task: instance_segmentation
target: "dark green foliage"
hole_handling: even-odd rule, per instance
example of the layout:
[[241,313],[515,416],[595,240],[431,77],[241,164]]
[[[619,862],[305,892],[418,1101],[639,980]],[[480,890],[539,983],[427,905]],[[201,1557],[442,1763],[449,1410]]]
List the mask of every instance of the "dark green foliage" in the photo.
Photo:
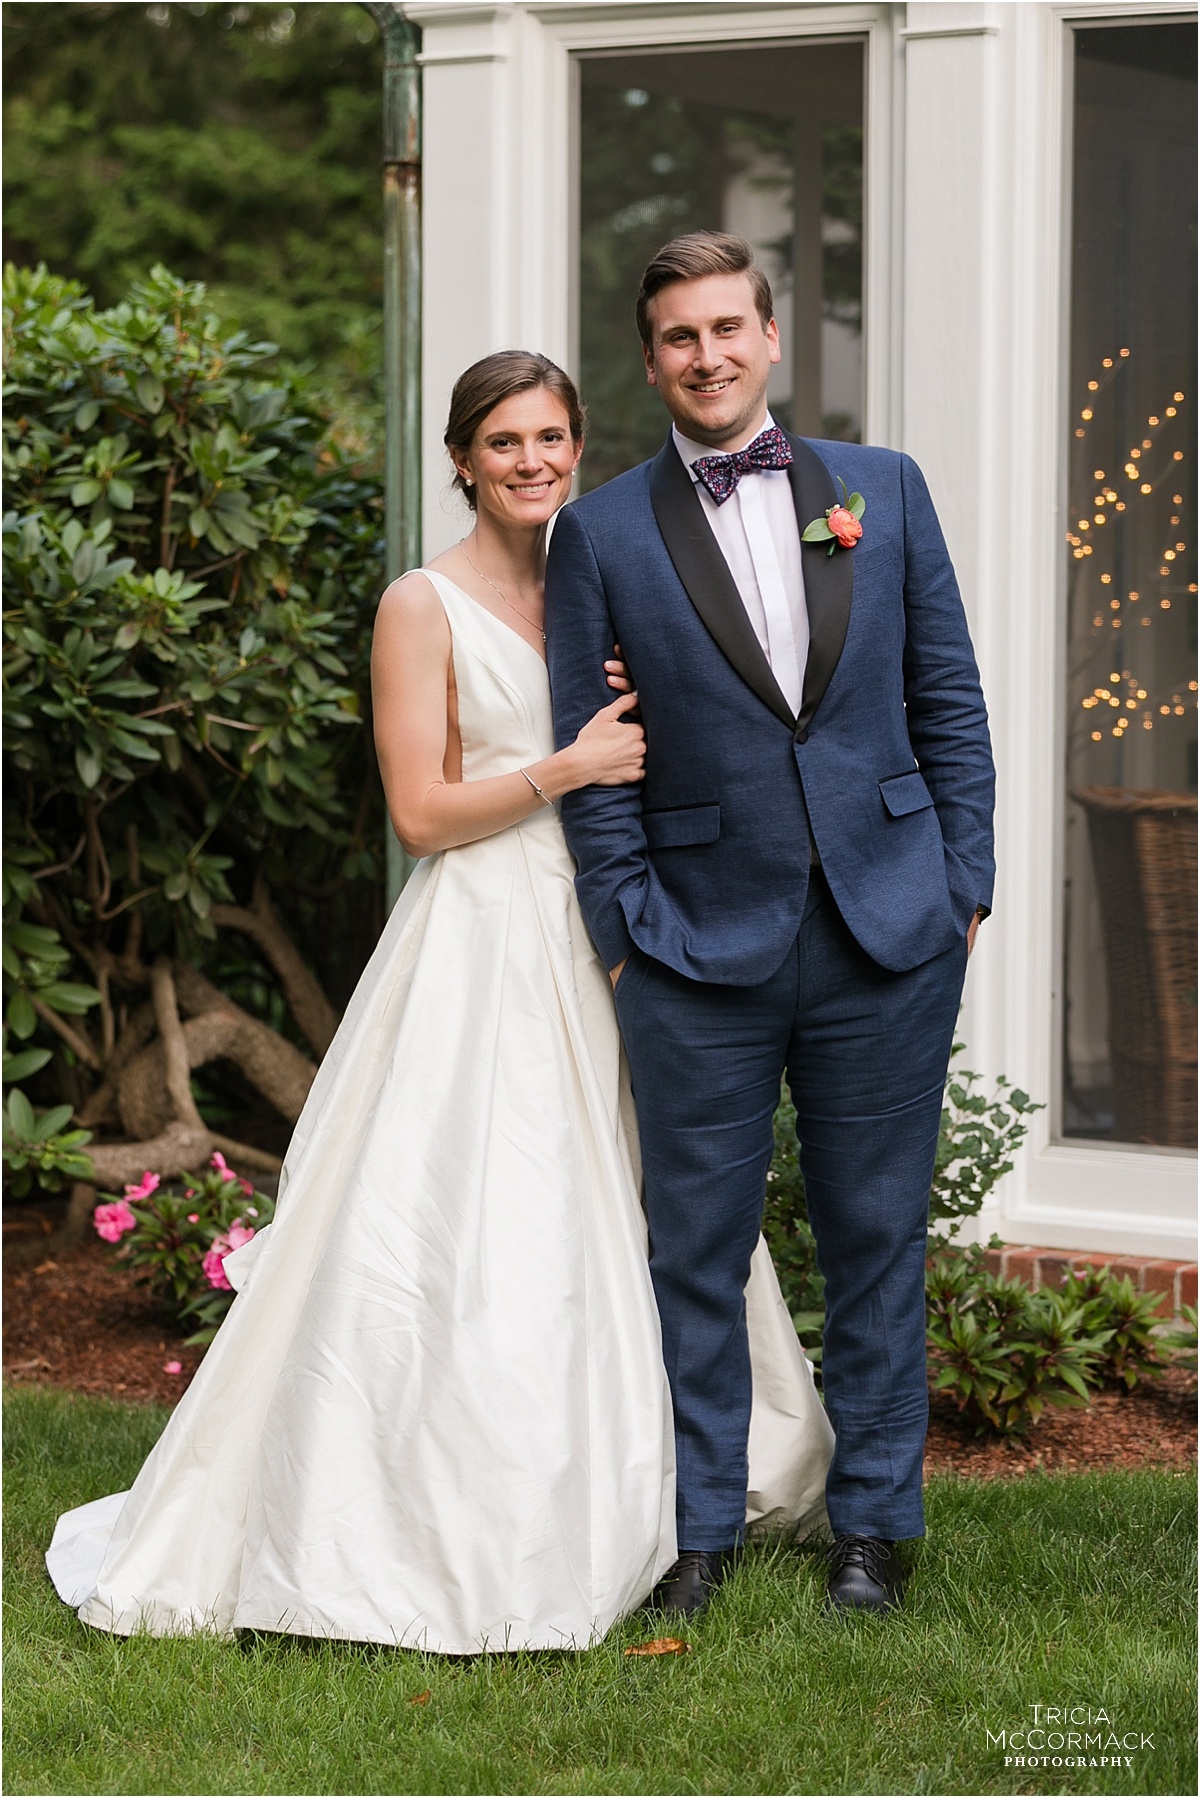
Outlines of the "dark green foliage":
[[965,1249],[943,1247],[931,1257],[927,1275],[928,1338],[935,1389],[948,1392],[981,1432],[1022,1433],[1038,1420],[1046,1405],[1083,1405],[1091,1390],[1110,1380],[1131,1387],[1163,1366],[1160,1351],[1171,1339],[1154,1335],[1156,1295],[1137,1296],[1130,1281],[1100,1269],[1069,1276],[1060,1287],[1033,1291],[1020,1282],[1002,1280],[988,1270],[984,1251],[977,1246]]
[[68,1128],[74,1108],[68,1104],[53,1107],[37,1117],[23,1092],[15,1087],[9,1091],[3,1114],[3,1158],[11,1174],[10,1189],[14,1198],[22,1199],[36,1187],[48,1192],[58,1192],[72,1179],[87,1179],[91,1166],[84,1150],[92,1135],[89,1130]]
[[157,268],[116,307],[101,311],[77,285],[36,270],[6,274],[5,558],[6,1030],[19,1044],[9,1077],[36,1079],[40,1099],[82,1100],[80,1057],[31,1040],[47,1011],[78,1016],[100,1002],[100,977],[132,991],[145,982],[144,956],[166,948],[229,973],[241,952],[219,942],[211,910],[266,883],[294,932],[320,944],[318,971],[345,994],[377,934],[382,809],[364,718],[370,622],[381,579],[382,529],[379,489],[330,447],[327,422],[301,379],[273,363],[274,348],[223,328],[201,289]]
[[6,256],[84,280],[102,306],[113,305],[153,262],[165,262],[188,279],[205,280],[217,311],[298,358],[312,359],[356,440],[376,416],[379,357],[381,52],[376,27],[364,8],[351,4],[259,5],[17,4],[4,6]]
[[1022,1433],[1038,1420],[1047,1404],[1072,1405],[1086,1404],[1089,1384],[1099,1383],[1106,1335],[1091,1335],[1084,1306],[1069,1304],[1053,1289],[1034,1293],[1019,1283],[1000,1279],[988,1271],[982,1250],[975,1247],[965,1250],[943,1249],[932,1258],[927,1277],[928,1341],[934,1390],[949,1392],[965,1416],[976,1423],[979,1432]]
[[1161,1342],[1155,1331],[1161,1323],[1158,1292],[1138,1295],[1129,1276],[1117,1277],[1105,1269],[1087,1268],[1070,1273],[1059,1288],[1066,1303],[1083,1308],[1090,1331],[1107,1335],[1103,1366],[1104,1376],[1132,1390],[1143,1376],[1158,1371],[1162,1364],[1158,1350]]

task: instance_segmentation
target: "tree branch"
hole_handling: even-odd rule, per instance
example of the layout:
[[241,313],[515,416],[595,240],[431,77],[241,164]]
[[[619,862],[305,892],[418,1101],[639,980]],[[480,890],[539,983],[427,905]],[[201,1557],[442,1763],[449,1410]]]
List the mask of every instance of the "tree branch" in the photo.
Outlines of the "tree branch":
[[155,1018],[165,1053],[167,1090],[179,1121],[207,1134],[207,1128],[200,1117],[190,1086],[190,1064],[187,1045],[180,1020],[170,962],[164,954],[156,958],[151,971],[151,989]]
[[176,1119],[155,1137],[146,1140],[105,1145],[90,1144],[84,1151],[92,1161],[96,1184],[107,1190],[115,1190],[128,1183],[137,1181],[145,1170],[155,1171],[164,1177],[188,1173],[203,1165],[212,1154],[212,1137],[205,1127],[181,1123]]
[[111,894],[111,875],[98,824],[100,806],[93,800],[88,802],[85,812],[85,824],[88,841],[87,874],[87,892],[88,900],[98,914],[102,914]]
[[32,995],[32,1002],[37,1015],[53,1029],[82,1062],[96,1072],[103,1072],[103,1061],[89,1042],[66,1022],[64,1018],[38,997]]
[[[133,983],[139,971],[144,979],[144,971],[141,967],[141,950],[144,916],[139,907],[132,910],[120,961],[121,969],[127,980]],[[141,878],[139,842],[136,826],[130,824],[125,834],[128,864],[128,877],[131,885],[136,889]]]
[[87,843],[87,837],[85,832],[79,839],[71,855],[61,862],[34,871],[32,878],[37,881],[68,871],[79,857]]
[[159,554],[159,564],[169,571],[173,568],[174,551],[171,539],[171,505],[177,470],[176,466],[173,462],[168,469],[164,485],[161,515]]
[[101,1028],[102,1034],[102,1057],[105,1064],[109,1061],[116,1041],[115,1020],[111,998],[111,973],[110,969],[111,957],[106,954],[102,960],[97,977],[97,985],[100,995]]
[[[192,1015],[180,1029],[188,1062],[194,1069],[220,1057],[235,1062],[247,1080],[286,1118],[294,1123],[301,1112],[316,1071],[314,1065],[280,1034],[234,1004],[196,970],[181,962],[175,964],[175,991],[184,1010]],[[132,1136],[149,1137],[162,1128],[166,1118],[164,1045],[154,1041],[132,1058],[115,1082],[124,1129]]]
[[251,908],[215,903],[210,914],[216,926],[237,930],[251,939],[263,953],[278,976],[286,999],[297,1024],[318,1056],[323,1056],[337,1031],[339,1019],[319,982],[306,964],[274,911],[265,882],[260,877],[256,882]]

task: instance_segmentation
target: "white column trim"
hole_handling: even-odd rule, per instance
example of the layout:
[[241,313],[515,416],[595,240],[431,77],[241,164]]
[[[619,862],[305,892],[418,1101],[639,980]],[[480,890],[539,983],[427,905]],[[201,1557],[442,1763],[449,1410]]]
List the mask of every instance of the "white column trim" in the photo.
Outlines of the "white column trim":
[[483,50],[456,53],[428,54],[420,53],[416,59],[421,67],[431,67],[470,63],[502,62],[509,60],[507,51]]
[[1000,27],[992,24],[921,28],[901,28],[897,34],[901,39],[908,41],[921,39],[969,37],[999,35]]

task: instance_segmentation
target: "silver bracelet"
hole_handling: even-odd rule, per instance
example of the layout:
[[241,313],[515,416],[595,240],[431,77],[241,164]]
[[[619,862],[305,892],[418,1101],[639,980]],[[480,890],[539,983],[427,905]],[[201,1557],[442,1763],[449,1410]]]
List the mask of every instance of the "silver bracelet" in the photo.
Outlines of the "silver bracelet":
[[522,766],[518,771],[522,774],[537,796],[548,806],[552,806],[555,802],[550,799]]

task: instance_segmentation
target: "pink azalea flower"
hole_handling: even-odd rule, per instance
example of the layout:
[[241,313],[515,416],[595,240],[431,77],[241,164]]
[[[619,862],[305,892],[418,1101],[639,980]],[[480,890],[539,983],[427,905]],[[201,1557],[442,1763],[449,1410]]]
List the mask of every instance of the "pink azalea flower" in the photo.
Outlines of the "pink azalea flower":
[[195,1213],[187,1214],[187,1221],[191,1223],[195,1223],[199,1222],[199,1214]]
[[95,1207],[93,1212],[94,1226],[99,1236],[104,1240],[111,1243],[118,1242],[123,1235],[137,1226],[137,1219],[130,1207],[123,1199],[116,1202]]
[[164,1364],[163,1371],[169,1375],[180,1375],[183,1370],[181,1361],[175,1360],[171,1360]]
[[241,1179],[239,1183],[243,1192],[247,1196],[251,1196],[255,1190],[252,1183],[245,1179]]
[[256,1232],[242,1220],[235,1220],[226,1233],[215,1238],[202,1263],[203,1270],[212,1288],[218,1290],[233,1290],[232,1285],[224,1271],[223,1262],[225,1257],[251,1240]]
[[134,1202],[145,1199],[152,1195],[161,1183],[159,1175],[147,1169],[143,1174],[141,1182],[128,1184],[124,1188],[124,1196],[127,1201]]
[[235,1172],[229,1168],[221,1151],[215,1151],[210,1160],[210,1166],[219,1172],[223,1181],[234,1180],[238,1178]]
[[231,1283],[225,1274],[223,1266],[224,1254],[229,1252],[230,1245],[224,1237],[218,1237],[204,1257],[202,1263],[202,1268],[211,1288],[215,1290],[229,1291],[233,1290]]

